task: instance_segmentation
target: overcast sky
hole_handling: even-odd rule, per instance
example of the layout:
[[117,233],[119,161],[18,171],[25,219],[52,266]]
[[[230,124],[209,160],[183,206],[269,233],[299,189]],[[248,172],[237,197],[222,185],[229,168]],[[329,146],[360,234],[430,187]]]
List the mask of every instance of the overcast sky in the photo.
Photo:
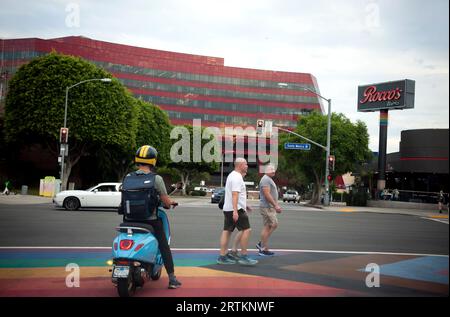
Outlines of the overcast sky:
[[400,131],[411,129],[434,128],[449,128],[449,0],[443,0],[313,0],[126,0],[93,1],[81,0],[0,0],[0,38],[39,37],[44,39],[72,35],[80,35],[94,39],[149,48],[212,56],[223,57],[227,66],[311,73],[316,77],[322,95],[332,99],[332,112],[342,112],[354,122],[359,119],[367,124],[370,136],[370,149],[378,152],[379,112],[357,113],[357,85],[404,79],[416,80],[415,109],[389,111],[388,153],[399,151]]

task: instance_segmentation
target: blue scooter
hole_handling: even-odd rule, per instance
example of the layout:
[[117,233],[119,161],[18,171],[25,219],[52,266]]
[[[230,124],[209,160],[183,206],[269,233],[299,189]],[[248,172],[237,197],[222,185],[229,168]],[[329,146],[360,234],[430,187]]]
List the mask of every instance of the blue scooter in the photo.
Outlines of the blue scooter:
[[[115,229],[120,232],[113,242],[112,254],[113,258],[112,277],[112,281],[117,287],[119,296],[124,297],[128,297],[133,295],[137,287],[142,287],[149,280],[157,280],[160,278],[163,265],[162,257],[158,246],[158,242],[156,238],[153,234],[154,230],[152,226],[148,224],[129,222],[119,224],[121,225]],[[158,217],[162,219],[165,234],[170,246],[170,228],[167,215],[162,209],[158,208]],[[175,202],[174,207],[178,205]]]

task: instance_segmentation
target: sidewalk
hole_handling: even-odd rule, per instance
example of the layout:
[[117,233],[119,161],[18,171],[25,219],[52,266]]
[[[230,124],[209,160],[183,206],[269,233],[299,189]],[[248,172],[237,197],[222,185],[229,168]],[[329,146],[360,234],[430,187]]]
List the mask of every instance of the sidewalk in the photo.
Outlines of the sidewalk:
[[[23,195],[17,194],[15,195],[12,194],[8,195],[0,195],[0,205],[3,204],[13,205],[18,204],[51,204],[53,198],[31,195]],[[193,204],[201,202],[209,202],[211,197],[196,197],[188,196],[184,197],[180,196],[175,196],[171,198],[176,201],[182,205],[189,204]]]
[[10,194],[11,195],[0,195],[0,205],[3,204],[13,205],[18,204],[48,204],[52,203],[52,198],[38,196],[30,195],[22,195],[18,194],[14,195]]
[[447,210],[443,210],[440,214],[436,205],[436,210],[428,210],[410,209],[388,208],[373,207],[363,206],[365,207],[357,206],[347,206],[340,204],[333,204],[329,206],[313,206],[325,211],[338,212],[369,212],[376,213],[397,214],[412,215],[422,217],[427,217],[439,219],[448,219],[448,214]]

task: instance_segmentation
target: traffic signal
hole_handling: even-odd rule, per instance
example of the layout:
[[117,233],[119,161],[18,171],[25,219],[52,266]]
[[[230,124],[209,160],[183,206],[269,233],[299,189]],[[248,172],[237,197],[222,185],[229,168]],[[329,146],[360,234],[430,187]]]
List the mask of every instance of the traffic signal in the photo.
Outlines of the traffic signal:
[[334,155],[330,155],[328,159],[328,167],[330,172],[333,171],[334,171],[335,167],[335,157]]
[[257,134],[260,135],[263,133],[264,124],[264,120],[257,120]]
[[262,128],[264,125],[264,120],[257,120],[257,126],[258,128]]
[[67,144],[68,142],[68,128],[61,128],[60,131],[60,143],[63,144]]
[[327,178],[330,183],[333,179],[332,175],[330,173],[327,177]]

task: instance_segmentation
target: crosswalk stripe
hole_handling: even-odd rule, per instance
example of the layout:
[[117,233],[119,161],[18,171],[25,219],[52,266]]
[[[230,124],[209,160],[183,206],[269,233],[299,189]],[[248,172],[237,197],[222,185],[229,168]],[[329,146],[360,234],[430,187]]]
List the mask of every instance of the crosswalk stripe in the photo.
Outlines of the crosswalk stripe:
[[420,217],[423,219],[434,221],[446,224],[448,225],[449,223],[447,219],[447,221],[438,219],[431,218],[425,217]]

